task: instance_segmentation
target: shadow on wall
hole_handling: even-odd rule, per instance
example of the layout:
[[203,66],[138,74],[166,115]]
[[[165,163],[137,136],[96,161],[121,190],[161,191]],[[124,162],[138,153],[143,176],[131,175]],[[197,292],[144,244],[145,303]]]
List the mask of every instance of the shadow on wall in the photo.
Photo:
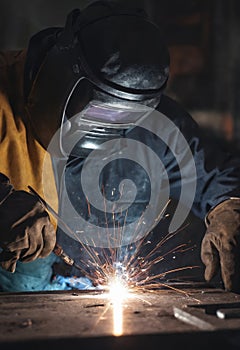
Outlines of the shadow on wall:
[[[25,0],[0,0],[0,30],[1,34],[0,39],[0,49],[21,49],[27,46],[30,37],[39,31],[48,27],[60,26],[60,27],[64,26],[67,14],[72,10],[76,8],[81,9],[88,5],[97,1],[98,0],[70,0],[66,1],[52,0],[31,0],[33,1]],[[115,2],[125,3],[131,6],[144,7],[148,13],[148,10],[154,7],[155,0],[108,0]]]
[[81,8],[95,1],[85,0],[70,0],[66,1],[50,0],[36,0],[32,1],[24,0],[0,0],[0,30],[1,34],[0,39],[0,49],[21,49],[26,47],[31,36],[37,32],[48,27],[61,26],[65,24],[66,15],[74,8]]

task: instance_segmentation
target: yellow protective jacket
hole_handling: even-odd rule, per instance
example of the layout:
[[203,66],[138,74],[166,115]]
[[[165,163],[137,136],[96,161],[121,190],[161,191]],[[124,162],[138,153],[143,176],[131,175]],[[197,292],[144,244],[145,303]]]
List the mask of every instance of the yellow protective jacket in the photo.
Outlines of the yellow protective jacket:
[[[27,114],[24,108],[23,85],[24,65],[26,54],[25,50],[19,51],[0,52],[0,155],[1,159],[0,164],[0,172],[6,175],[16,190],[28,190],[27,186],[30,185],[42,196],[48,191],[48,202],[51,197],[51,204],[57,211],[57,196],[53,172],[49,155],[37,141],[34,136]],[[44,192],[42,183],[43,161],[47,166],[48,177],[47,188],[44,182]]]

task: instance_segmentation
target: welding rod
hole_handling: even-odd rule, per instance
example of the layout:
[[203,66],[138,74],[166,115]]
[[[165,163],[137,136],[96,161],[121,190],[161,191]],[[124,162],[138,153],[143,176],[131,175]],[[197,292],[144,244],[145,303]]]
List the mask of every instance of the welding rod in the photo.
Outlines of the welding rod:
[[[75,235],[75,234],[71,229],[63,220],[57,213],[41,196],[30,186],[28,186],[29,189],[31,193],[35,195],[45,208],[48,209],[51,214],[57,219],[60,224],[60,228],[61,228],[66,231],[71,235]],[[68,265],[73,266],[80,270],[85,274],[87,273],[79,266],[79,265],[75,263],[74,259],[73,259],[65,253],[62,247],[57,243],[56,243],[54,248],[53,250],[54,254],[58,256]]]

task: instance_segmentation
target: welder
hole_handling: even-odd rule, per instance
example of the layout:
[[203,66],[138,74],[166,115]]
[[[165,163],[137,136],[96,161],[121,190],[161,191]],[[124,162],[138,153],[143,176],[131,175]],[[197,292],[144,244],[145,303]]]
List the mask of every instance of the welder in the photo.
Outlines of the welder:
[[[89,204],[79,183],[84,167],[84,160],[97,152],[105,154],[105,147],[118,138],[121,144],[130,139],[142,143],[154,150],[166,170],[170,185],[170,197],[180,202],[182,181],[181,172],[170,146],[147,128],[148,109],[156,111],[169,120],[170,125],[176,125],[175,136],[183,135],[192,154],[196,171],[196,185],[191,211],[207,225],[201,248],[201,257],[205,267],[205,280],[210,281],[220,269],[224,287],[228,290],[240,292],[240,161],[229,154],[212,154],[212,150],[204,146],[197,124],[183,108],[164,93],[169,75],[169,54],[160,30],[148,17],[144,11],[109,2],[96,2],[81,10],[74,10],[68,15],[65,27],[54,27],[45,29],[31,37],[27,50],[0,54],[1,141],[0,186],[0,230],[1,260],[0,285],[2,291],[51,289],[52,267],[57,258],[52,253],[57,239],[70,256],[77,257],[81,252],[81,244],[58,228],[54,220],[47,212],[38,199],[28,192],[29,185],[42,195],[46,194],[53,200],[52,204],[75,231],[78,224],[69,210],[67,197],[76,212],[90,224],[104,228],[106,223],[106,214],[101,215],[99,209]],[[106,163],[104,170],[100,175],[99,186],[109,202],[119,200],[119,184],[126,178],[133,180],[137,188],[136,203],[128,211],[128,215],[123,216],[120,210],[116,216],[108,216],[109,227],[115,227],[117,221],[120,226],[124,224],[131,225],[139,214],[149,205],[151,181],[147,173],[131,159],[121,165],[123,159],[115,160],[114,155],[118,150],[111,147],[110,157],[113,164]],[[151,226],[150,230],[157,236],[158,230]],[[161,174],[155,173],[153,178],[160,180]],[[138,122],[145,118],[144,127]],[[74,147],[68,145],[74,140]],[[87,177],[91,184],[91,174]]]

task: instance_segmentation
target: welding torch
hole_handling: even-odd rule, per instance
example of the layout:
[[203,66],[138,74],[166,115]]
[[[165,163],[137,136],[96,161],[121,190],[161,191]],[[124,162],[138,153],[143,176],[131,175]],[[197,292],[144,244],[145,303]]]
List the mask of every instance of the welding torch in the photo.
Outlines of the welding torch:
[[[41,203],[58,221],[59,227],[63,229],[64,231],[69,233],[71,236],[76,234],[71,230],[71,229],[57,213],[31,186],[28,186],[28,188],[32,194],[36,196]],[[53,252],[56,256],[60,257],[67,265],[72,266],[73,266],[78,269],[86,276],[86,272],[77,264],[76,264],[75,260],[65,253],[62,247],[57,243],[56,242]]]

